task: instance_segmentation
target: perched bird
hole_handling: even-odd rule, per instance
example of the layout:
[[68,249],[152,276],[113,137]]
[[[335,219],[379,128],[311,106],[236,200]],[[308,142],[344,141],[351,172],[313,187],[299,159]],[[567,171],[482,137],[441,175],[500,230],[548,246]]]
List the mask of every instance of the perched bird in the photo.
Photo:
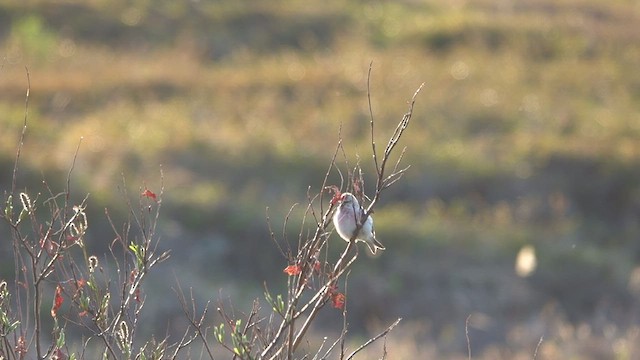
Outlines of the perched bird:
[[[340,236],[346,241],[350,241],[354,235],[358,224],[361,224],[364,213],[364,209],[360,205],[354,195],[350,193],[342,193],[338,199],[338,207],[333,216],[333,222],[336,230]],[[366,220],[362,225],[355,239],[357,241],[364,241],[374,256],[378,249],[383,250],[386,248],[375,238],[375,232],[373,226],[373,221],[372,216],[368,216]]]

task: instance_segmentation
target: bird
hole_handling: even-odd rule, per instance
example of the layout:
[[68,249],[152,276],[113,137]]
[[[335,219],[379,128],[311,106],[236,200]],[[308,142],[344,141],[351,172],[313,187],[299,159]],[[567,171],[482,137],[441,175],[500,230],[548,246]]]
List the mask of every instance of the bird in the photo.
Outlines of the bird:
[[333,216],[334,227],[341,238],[348,242],[352,239],[359,224],[361,226],[355,240],[365,242],[372,254],[375,255],[378,250],[385,250],[385,247],[375,238],[375,231],[373,227],[373,219],[370,214],[362,225],[362,221],[365,212],[354,195],[347,192],[339,195],[338,202],[338,206]]

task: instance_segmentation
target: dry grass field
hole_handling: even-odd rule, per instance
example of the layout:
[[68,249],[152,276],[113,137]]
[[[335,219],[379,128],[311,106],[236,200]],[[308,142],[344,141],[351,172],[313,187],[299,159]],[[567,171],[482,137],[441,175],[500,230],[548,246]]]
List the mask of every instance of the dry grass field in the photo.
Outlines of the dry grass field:
[[[144,331],[164,336],[169,321],[179,322],[182,315],[171,288],[176,279],[203,301],[229,295],[242,310],[263,293],[263,281],[284,286],[282,268],[287,264],[271,242],[265,217],[266,206],[279,235],[291,204],[306,202],[307,186],[319,187],[341,132],[346,156],[353,165],[359,155],[365,175],[365,191],[373,185],[366,75],[372,63],[370,96],[380,144],[395,127],[417,86],[426,83],[415,104],[414,117],[401,145],[407,147],[404,163],[412,165],[403,179],[388,192],[376,211],[376,231],[387,249],[378,259],[363,257],[349,276],[349,320],[354,340],[369,338],[400,316],[405,320],[386,338],[387,359],[467,359],[470,344],[472,359],[626,359],[640,357],[640,70],[640,6],[636,1],[554,0],[403,1],[285,0],[253,1],[93,0],[0,0],[0,190],[10,191],[13,164],[24,117],[28,69],[30,80],[27,131],[18,174],[19,188],[38,193],[44,178],[53,187],[63,188],[78,145],[79,150],[71,178],[73,201],[80,202],[89,192],[87,248],[98,255],[104,253],[112,236],[104,208],[117,220],[128,217],[120,186],[159,188],[161,167],[165,189],[159,225],[163,248],[172,249],[172,257],[148,278]],[[337,335],[342,327],[342,317],[329,314],[312,329],[319,338]],[[515,266],[519,251],[534,248],[536,267],[519,275]],[[1,246],[0,279],[14,276],[11,248]],[[291,213],[286,234],[296,239],[303,214],[302,206]],[[378,358],[383,352],[380,342],[360,358]],[[333,234],[335,252],[344,245]],[[0,224],[0,242],[9,230]]]

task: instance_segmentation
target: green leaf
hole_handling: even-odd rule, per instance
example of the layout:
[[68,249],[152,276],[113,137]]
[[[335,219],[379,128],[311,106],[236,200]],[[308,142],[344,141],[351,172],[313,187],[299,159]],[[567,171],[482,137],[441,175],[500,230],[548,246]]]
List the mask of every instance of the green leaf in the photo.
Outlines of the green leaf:
[[17,223],[23,222],[21,221],[24,220],[28,214],[28,213],[29,212],[24,209],[22,209],[19,214]]
[[282,295],[280,294],[278,295],[277,296],[277,308],[279,313],[282,314],[284,313],[285,307],[284,301]]
[[11,222],[12,221],[13,211],[13,206],[12,195],[9,195],[6,202],[5,206],[4,213],[6,219]]
[[63,348],[65,345],[65,336],[64,329],[61,329],[57,339],[56,346],[59,348]]
[[8,315],[4,310],[0,309],[0,323],[5,329],[5,333],[9,333],[13,331],[20,325],[20,321],[17,321],[11,322]]
[[143,267],[145,256],[145,248],[141,246],[134,243],[129,244],[129,248],[135,256],[136,258],[138,269],[140,269]]
[[214,330],[214,336],[218,342],[222,344],[224,339],[225,333],[224,327],[224,323],[220,324],[220,326],[214,326],[213,332]]

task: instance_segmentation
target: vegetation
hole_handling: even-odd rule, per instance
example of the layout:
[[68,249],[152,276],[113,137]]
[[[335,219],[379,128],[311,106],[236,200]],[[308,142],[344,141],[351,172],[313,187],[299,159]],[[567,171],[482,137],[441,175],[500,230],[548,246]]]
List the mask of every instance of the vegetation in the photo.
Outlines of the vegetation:
[[[41,192],[43,179],[52,189],[64,189],[70,164],[80,143],[71,183],[70,204],[80,204],[89,192],[85,211],[91,222],[85,241],[89,254],[106,254],[113,233],[104,213],[105,207],[116,225],[126,221],[129,209],[118,195],[122,181],[156,187],[160,165],[164,174],[163,211],[156,226],[172,256],[149,275],[145,293],[159,300],[148,304],[143,316],[150,332],[185,320],[170,288],[176,281],[192,289],[199,303],[219,296],[237,301],[236,309],[250,309],[252,300],[262,295],[262,281],[281,280],[286,260],[272,244],[264,212],[268,205],[271,224],[282,224],[292,203],[306,203],[307,187],[319,185],[341,130],[346,157],[354,165],[359,154],[367,192],[373,190],[375,171],[370,159],[367,71],[372,60],[371,100],[379,134],[391,134],[410,94],[425,81],[410,130],[401,140],[409,149],[403,161],[412,165],[400,185],[390,188],[376,210],[376,230],[388,250],[375,261],[362,257],[349,276],[350,331],[369,339],[398,317],[406,318],[387,338],[388,357],[402,359],[416,353],[449,358],[468,357],[465,318],[474,359],[530,358],[536,349],[539,358],[631,358],[638,353],[640,286],[638,263],[640,126],[640,40],[638,7],[631,1],[535,0],[510,4],[493,0],[448,3],[433,1],[221,1],[22,1],[0,0],[0,40],[3,58],[0,81],[0,166],[12,170],[24,116],[25,65],[30,73],[29,123],[17,183],[30,194]],[[513,269],[520,250],[529,246],[534,248],[538,266],[524,278]],[[326,316],[313,331],[323,336],[340,317]],[[0,278],[14,277],[13,263],[0,262]],[[11,189],[11,171],[0,172],[0,189]],[[305,212],[294,207],[287,223],[299,225]],[[293,240],[300,230],[290,225],[282,233]],[[13,258],[12,249],[2,246],[2,259]],[[0,234],[11,234],[3,223]]]

